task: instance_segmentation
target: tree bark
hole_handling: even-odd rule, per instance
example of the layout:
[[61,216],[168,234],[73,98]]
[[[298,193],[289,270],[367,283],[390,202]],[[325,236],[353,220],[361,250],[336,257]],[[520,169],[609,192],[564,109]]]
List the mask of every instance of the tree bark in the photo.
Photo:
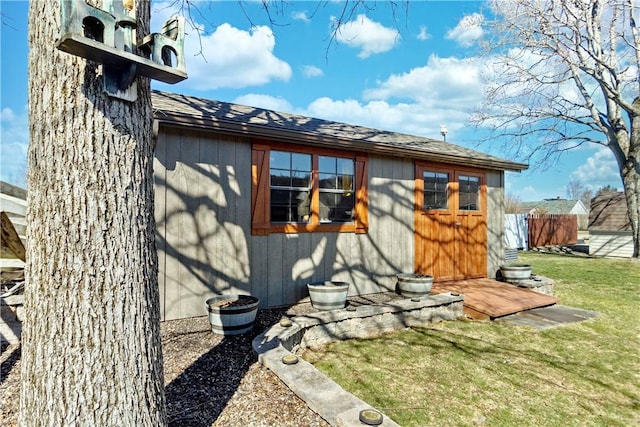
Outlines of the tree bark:
[[640,258],[640,175],[636,169],[632,168],[623,176],[624,191],[628,209],[627,208],[632,230],[633,242],[633,253],[632,257],[636,259]]
[[[20,425],[156,426],[166,424],[160,332],[159,300],[153,210],[152,141],[151,136],[152,114],[148,79],[138,78],[138,101],[131,103],[108,97],[102,90],[101,65],[55,49],[61,16],[59,1],[31,1],[29,15],[29,118],[30,140],[28,155],[28,245],[25,296],[25,319],[22,338],[22,384],[20,408]],[[139,37],[149,28],[149,3],[141,0],[137,6]]]
[[640,96],[634,98],[633,107],[636,112],[636,115],[630,115],[630,136],[628,142],[628,156],[624,162],[619,162],[620,172],[623,182],[623,186],[627,203],[629,217],[632,229],[633,241],[633,257],[640,260],[640,113]]

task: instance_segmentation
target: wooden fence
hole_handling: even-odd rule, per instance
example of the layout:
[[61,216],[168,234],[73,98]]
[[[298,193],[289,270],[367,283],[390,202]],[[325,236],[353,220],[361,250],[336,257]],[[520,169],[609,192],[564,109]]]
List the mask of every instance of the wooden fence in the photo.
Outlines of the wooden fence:
[[529,215],[528,220],[528,235],[530,248],[551,245],[558,245],[577,244],[578,220],[576,215],[561,215]]

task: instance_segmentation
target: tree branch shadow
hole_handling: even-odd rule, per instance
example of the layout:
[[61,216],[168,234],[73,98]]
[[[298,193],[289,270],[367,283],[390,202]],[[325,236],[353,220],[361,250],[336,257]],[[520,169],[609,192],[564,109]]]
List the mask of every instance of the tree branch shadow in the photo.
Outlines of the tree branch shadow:
[[[168,425],[178,427],[207,427],[217,420],[235,393],[251,365],[257,361],[257,357],[252,348],[252,340],[263,330],[275,324],[286,310],[286,308],[259,310],[252,332],[246,334],[220,337],[219,342],[211,348],[203,350],[199,357],[165,387]],[[196,340],[203,336],[202,331],[194,332],[187,331],[174,337],[179,346],[188,340]],[[208,330],[205,334],[213,334]]]

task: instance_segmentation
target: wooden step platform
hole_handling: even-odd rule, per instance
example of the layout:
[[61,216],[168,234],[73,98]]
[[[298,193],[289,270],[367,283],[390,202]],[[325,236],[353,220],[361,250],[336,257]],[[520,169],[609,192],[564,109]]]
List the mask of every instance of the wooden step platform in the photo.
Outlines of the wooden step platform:
[[474,319],[492,319],[536,308],[548,306],[558,303],[558,298],[518,287],[510,284],[490,279],[471,279],[467,280],[437,283],[433,283],[432,292],[436,294],[449,292],[464,294],[464,313]]

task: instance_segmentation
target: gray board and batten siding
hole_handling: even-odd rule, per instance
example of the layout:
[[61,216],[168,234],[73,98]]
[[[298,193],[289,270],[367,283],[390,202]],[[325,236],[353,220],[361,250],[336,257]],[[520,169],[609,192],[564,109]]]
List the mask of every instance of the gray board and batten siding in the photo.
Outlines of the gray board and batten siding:
[[[493,278],[503,258],[503,202],[504,170],[524,170],[526,166],[444,142],[305,117],[174,94],[154,91],[152,97],[155,121],[155,210],[162,318],[166,320],[206,315],[205,299],[215,295],[238,293],[254,295],[260,299],[262,308],[295,303],[308,296],[306,283],[328,280],[350,282],[350,295],[394,290],[396,273],[414,271],[414,210],[415,160],[479,167],[486,173],[488,192],[488,258],[487,275]],[[368,153],[368,201],[369,225],[367,233],[312,233],[251,235],[251,163],[253,138],[342,150]]]

